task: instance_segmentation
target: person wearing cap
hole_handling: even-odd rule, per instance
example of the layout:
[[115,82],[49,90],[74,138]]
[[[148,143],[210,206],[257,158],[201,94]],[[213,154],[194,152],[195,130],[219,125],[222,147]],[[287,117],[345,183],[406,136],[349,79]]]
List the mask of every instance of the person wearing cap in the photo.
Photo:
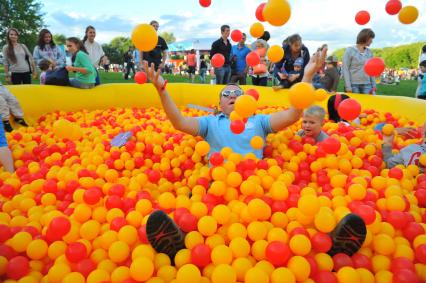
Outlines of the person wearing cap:
[[289,72],[287,72],[284,65],[282,67],[278,73],[276,74],[279,78],[280,84],[277,86],[273,86],[273,90],[277,90],[285,88],[289,88],[294,84],[299,81],[300,76],[302,76],[302,68],[304,64],[304,61],[302,57],[298,57],[294,62],[293,66],[293,70]]
[[313,80],[313,85],[315,89],[319,89],[321,88],[326,90],[329,92],[336,92],[339,83],[340,77],[338,72],[337,67],[338,60],[336,56],[329,56],[326,60],[326,69],[324,73],[316,75]]

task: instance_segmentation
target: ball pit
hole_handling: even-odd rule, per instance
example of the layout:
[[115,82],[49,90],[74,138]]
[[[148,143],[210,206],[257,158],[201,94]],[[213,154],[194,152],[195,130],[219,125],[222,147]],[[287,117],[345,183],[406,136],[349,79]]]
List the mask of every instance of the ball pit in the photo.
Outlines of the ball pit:
[[[0,173],[0,279],[4,282],[169,282],[278,282],[284,278],[289,282],[408,282],[421,282],[426,280],[425,198],[426,178],[415,166],[399,166],[392,170],[384,169],[380,151],[380,133],[372,131],[373,123],[385,122],[395,127],[416,124],[424,118],[419,110],[414,116],[391,113],[368,110],[368,103],[375,104],[380,100],[385,108],[393,101],[399,101],[398,107],[412,101],[407,99],[363,97],[359,100],[367,117],[361,119],[361,129],[326,123],[324,129],[334,140],[330,150],[335,150],[335,141],[341,146],[332,155],[294,135],[301,123],[266,138],[264,151],[266,159],[260,160],[240,156],[226,148],[214,155],[211,168],[207,167],[206,156],[208,145],[201,140],[175,131],[159,106],[151,85],[138,85],[138,89],[125,85],[104,87],[92,91],[68,90],[58,93],[56,87],[10,87],[18,97],[34,126],[17,130],[7,135],[17,169],[16,174]],[[174,267],[166,255],[156,253],[148,244],[145,228],[147,218],[154,209],[164,209],[187,234],[185,238],[185,248],[176,255]],[[342,218],[350,212],[358,213],[367,224],[367,237],[360,251],[351,257],[341,254],[331,257],[326,253],[332,243],[328,234]],[[206,89],[212,95],[203,98],[191,97],[193,104],[215,103],[220,87],[204,87],[170,84],[170,90],[180,106],[190,101],[181,94]],[[59,138],[53,131],[54,122],[63,118],[82,129],[82,139],[72,140]],[[271,113],[285,105],[264,107],[274,99],[282,103],[284,99],[264,88],[256,88],[260,94],[256,112]],[[30,90],[40,96],[51,95],[64,110],[55,112],[46,105],[38,104]],[[121,148],[110,147],[109,141],[121,131],[132,131],[133,137]],[[394,143],[397,149],[416,141],[397,137]],[[205,115],[201,110],[182,109],[185,115]],[[103,107],[95,99],[85,100],[88,95],[103,97]],[[411,106],[410,113],[426,105]],[[259,146],[260,140],[253,140],[253,146]],[[116,98],[119,91],[128,93]],[[132,104],[142,108],[130,108]]]

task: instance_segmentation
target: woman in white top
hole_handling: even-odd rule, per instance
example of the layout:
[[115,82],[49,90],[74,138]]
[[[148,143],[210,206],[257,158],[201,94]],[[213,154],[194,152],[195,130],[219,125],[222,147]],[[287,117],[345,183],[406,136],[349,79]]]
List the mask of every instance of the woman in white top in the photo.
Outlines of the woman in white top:
[[86,29],[84,38],[83,39],[83,43],[88,53],[90,59],[92,63],[95,67],[97,72],[96,82],[95,85],[99,85],[100,84],[100,80],[98,70],[97,70],[99,66],[100,60],[105,54],[103,50],[101,45],[95,41],[96,33],[96,29],[92,26],[88,26]]
[[[422,73],[420,68],[419,67],[418,74],[418,86],[416,92],[416,96],[417,98],[420,94],[420,93],[422,86],[422,75],[426,75]],[[425,44],[422,48],[421,53],[419,57],[419,60],[418,64],[419,66],[422,61],[426,60],[426,46]]]
[[17,84],[31,84],[31,72],[35,80],[37,77],[37,72],[33,57],[26,46],[18,42],[19,34],[18,30],[14,28],[10,28],[7,33],[7,45],[4,46],[2,50],[4,57],[4,68],[6,80],[8,83]]

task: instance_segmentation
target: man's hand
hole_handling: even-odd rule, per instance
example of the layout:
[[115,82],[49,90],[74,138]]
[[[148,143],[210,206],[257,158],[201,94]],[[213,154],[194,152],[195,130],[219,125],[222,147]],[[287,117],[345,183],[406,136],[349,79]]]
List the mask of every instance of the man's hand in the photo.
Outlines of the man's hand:
[[31,74],[33,74],[33,78],[35,79],[39,78],[38,77],[37,71],[35,71]]
[[310,83],[311,82],[313,77],[318,70],[322,67],[325,61],[326,55],[327,57],[327,51],[328,49],[325,45],[321,50],[313,54],[309,62],[305,67],[304,72],[304,76],[302,81]]
[[148,66],[148,62],[147,61],[143,61],[143,67],[147,75],[149,81],[159,90],[162,88],[165,82],[162,76],[161,75],[161,69],[155,70],[155,67],[154,63],[151,63],[151,66]]

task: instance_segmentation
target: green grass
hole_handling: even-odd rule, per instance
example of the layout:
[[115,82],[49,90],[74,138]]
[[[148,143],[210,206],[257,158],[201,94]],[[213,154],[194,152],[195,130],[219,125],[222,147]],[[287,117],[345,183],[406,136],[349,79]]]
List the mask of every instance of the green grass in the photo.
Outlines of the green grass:
[[[403,96],[410,97],[414,97],[417,86],[417,81],[409,80],[411,81],[401,81],[399,85],[395,86],[389,85],[378,85],[377,93],[380,95]],[[100,71],[101,79],[102,84],[115,83],[129,83],[133,82],[133,79],[125,80],[124,79],[123,73],[108,72]],[[177,75],[163,75],[167,80],[172,83],[188,83],[191,81],[188,77]],[[5,85],[4,75],[4,71],[3,66],[0,66],[0,81]],[[344,92],[344,84],[342,79],[339,84],[338,91]],[[206,84],[209,84],[211,77],[206,75]],[[201,83],[199,76],[196,76],[195,83]],[[248,78],[246,83],[251,84],[251,80],[252,79]],[[33,84],[37,84],[40,82],[37,80],[33,80]],[[270,87],[271,83],[269,80],[268,84]]]

